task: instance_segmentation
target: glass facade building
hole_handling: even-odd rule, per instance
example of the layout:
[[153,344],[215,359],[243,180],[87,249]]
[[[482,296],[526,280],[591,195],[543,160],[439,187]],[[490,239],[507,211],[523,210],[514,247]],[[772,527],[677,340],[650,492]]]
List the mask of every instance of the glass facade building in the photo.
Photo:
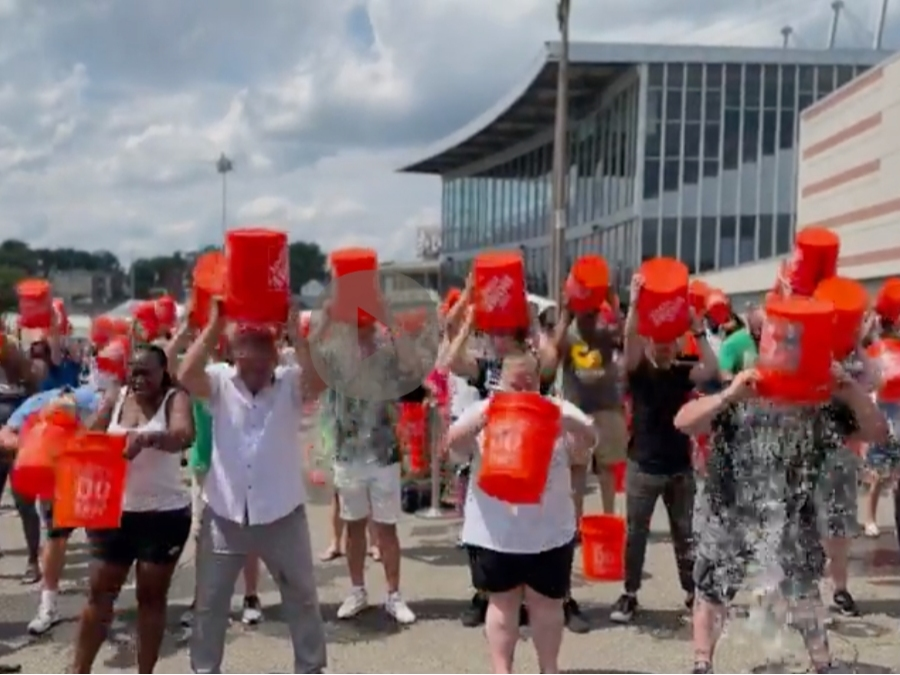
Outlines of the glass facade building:
[[[567,264],[586,251],[604,254],[623,285],[642,260],[660,255],[680,258],[696,274],[737,266],[786,253],[793,239],[799,118],[801,111],[878,62],[883,54],[872,52],[805,51],[710,48],[699,58],[679,58],[679,47],[657,48],[656,52],[670,51],[672,57],[626,65],[594,99],[594,104],[570,120],[567,181],[569,206],[565,250]],[[528,138],[442,174],[442,272],[446,282],[457,283],[464,277],[475,254],[486,249],[522,249],[532,292],[547,293],[550,263],[549,232],[552,215],[552,122]],[[766,57],[754,62],[753,54],[763,52]],[[553,98],[545,102],[552,112]]]

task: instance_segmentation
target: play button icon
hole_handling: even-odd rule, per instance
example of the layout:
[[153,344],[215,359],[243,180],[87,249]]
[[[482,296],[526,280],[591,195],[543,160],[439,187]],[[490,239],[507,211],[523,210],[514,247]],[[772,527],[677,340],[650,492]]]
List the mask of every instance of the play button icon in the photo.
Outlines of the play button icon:
[[313,312],[310,322],[310,349],[314,367],[330,389],[351,398],[370,401],[391,401],[416,390],[434,368],[440,343],[438,308],[439,296],[408,277],[392,275],[390,291],[382,292],[372,272],[356,272],[341,277],[323,290],[321,306]]

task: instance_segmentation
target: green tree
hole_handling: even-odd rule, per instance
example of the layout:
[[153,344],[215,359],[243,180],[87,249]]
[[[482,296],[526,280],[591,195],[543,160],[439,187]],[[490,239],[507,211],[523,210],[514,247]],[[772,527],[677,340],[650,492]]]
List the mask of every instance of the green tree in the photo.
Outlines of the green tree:
[[294,294],[298,294],[303,286],[312,280],[323,281],[327,280],[326,263],[326,257],[317,243],[299,241],[289,244],[289,260],[291,284],[291,289]]
[[18,299],[16,293],[16,284],[20,281],[28,276],[28,272],[23,268],[0,263],[0,312],[9,312],[16,311],[18,306]]

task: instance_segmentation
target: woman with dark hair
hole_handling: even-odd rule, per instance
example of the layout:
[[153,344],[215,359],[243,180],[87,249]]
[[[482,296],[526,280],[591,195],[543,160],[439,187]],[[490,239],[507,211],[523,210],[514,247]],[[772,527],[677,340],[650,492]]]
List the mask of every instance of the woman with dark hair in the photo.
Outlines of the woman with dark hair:
[[81,616],[72,672],[89,673],[113,617],[114,602],[135,563],[138,607],[137,670],[144,673],[153,672],[165,630],[168,592],[173,573],[191,531],[191,496],[182,481],[181,454],[192,442],[194,433],[191,403],[187,394],[177,387],[169,371],[167,356],[162,348],[151,345],[136,348],[131,362],[126,386],[101,409],[92,427],[129,435],[125,456],[130,460],[121,522],[119,528],[89,531],[88,535],[96,565],[92,569],[88,600]]

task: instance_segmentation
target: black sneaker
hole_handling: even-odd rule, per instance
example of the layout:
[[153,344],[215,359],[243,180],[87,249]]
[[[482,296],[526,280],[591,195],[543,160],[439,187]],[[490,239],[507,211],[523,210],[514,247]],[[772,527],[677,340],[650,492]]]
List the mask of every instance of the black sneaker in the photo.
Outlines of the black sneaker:
[[571,632],[578,634],[587,634],[590,630],[590,625],[587,619],[583,615],[577,602],[574,599],[570,598],[564,602],[564,610],[566,626]]
[[470,604],[463,613],[461,617],[461,622],[464,627],[474,628],[484,624],[488,604],[486,599],[479,594],[475,594]]
[[627,624],[632,621],[638,608],[638,604],[636,596],[627,593],[620,596],[613,606],[610,618],[613,622],[621,624]]
[[711,663],[703,661],[695,662],[695,663],[691,672],[697,674],[704,674],[713,673],[713,671]]
[[527,606],[523,604],[520,606],[519,615],[519,626],[520,628],[529,626],[530,622],[529,612]]
[[694,593],[690,593],[686,595],[684,603],[685,608],[690,612],[693,612],[695,601],[695,597]]
[[860,613],[856,603],[852,595],[846,590],[841,590],[834,593],[833,600],[833,607],[841,615],[849,617],[858,617]]

